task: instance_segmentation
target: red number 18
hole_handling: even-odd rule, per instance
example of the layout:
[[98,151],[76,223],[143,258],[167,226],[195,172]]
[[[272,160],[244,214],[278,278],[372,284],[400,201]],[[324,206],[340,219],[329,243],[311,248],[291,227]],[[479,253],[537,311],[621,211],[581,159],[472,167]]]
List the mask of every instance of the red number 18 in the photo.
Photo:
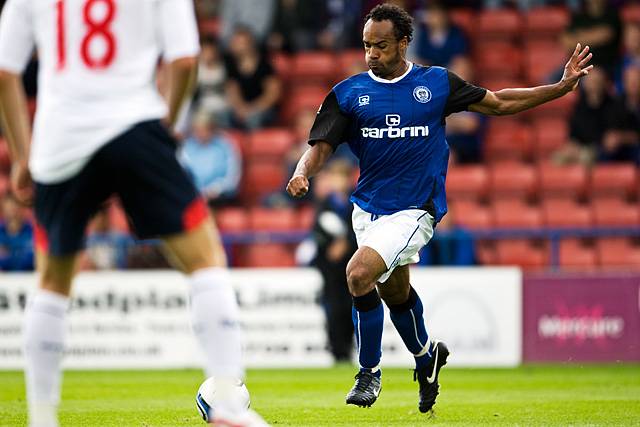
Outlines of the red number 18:
[[[88,0],[83,9],[83,19],[88,31],[82,40],[80,51],[80,56],[84,64],[89,68],[93,69],[106,68],[112,63],[115,56],[117,43],[114,35],[111,31],[110,26],[115,16],[116,8],[115,0]],[[66,57],[65,16],[64,12],[65,6],[65,0],[57,0],[56,5],[57,49],[57,69],[60,70],[64,69],[66,62]],[[91,54],[90,46],[95,37],[100,37],[105,41],[106,48],[103,54],[97,57]],[[106,7],[106,12],[103,18],[99,20],[94,19],[92,15],[93,8],[101,1]]]

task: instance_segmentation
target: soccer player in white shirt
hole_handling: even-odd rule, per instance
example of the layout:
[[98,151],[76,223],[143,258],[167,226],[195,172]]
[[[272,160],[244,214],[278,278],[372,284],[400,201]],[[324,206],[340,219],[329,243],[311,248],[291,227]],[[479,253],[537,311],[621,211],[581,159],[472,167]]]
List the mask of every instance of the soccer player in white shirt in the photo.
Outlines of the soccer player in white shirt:
[[[194,78],[199,48],[192,0],[7,0],[0,21],[0,109],[12,159],[11,184],[17,199],[35,204],[39,286],[30,299],[25,316],[25,371],[30,426],[56,426],[61,383],[61,366],[71,285],[87,222],[106,199],[117,193],[139,237],[159,237],[190,282],[192,320],[195,333],[206,355],[206,374],[216,376],[221,399],[213,422],[219,425],[266,425],[258,415],[241,407],[234,395],[236,379],[243,376],[238,310],[229,279],[224,251],[204,203],[175,157],[176,143],[169,131]],[[35,46],[40,62],[37,111],[32,135],[20,76]],[[163,58],[169,77],[164,101],[154,83],[158,59]]]

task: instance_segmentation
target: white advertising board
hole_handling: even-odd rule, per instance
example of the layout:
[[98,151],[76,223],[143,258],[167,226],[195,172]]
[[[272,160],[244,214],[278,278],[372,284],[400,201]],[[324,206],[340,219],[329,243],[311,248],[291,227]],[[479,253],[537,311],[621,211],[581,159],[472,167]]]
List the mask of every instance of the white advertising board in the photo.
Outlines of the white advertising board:
[[[70,316],[70,334],[64,363],[66,368],[81,369],[139,369],[201,367],[201,354],[190,331],[186,282],[181,274],[168,271],[116,272],[81,273],[75,283],[73,304]],[[521,361],[521,274],[514,269],[412,269],[412,282],[423,300],[428,331],[434,336],[446,340],[452,351],[451,364],[464,366],[513,366]],[[231,277],[240,303],[245,342],[245,359],[248,367],[319,367],[332,365],[332,358],[326,347],[325,318],[320,304],[321,278],[313,269],[235,269]],[[21,322],[28,292],[36,283],[34,274],[1,274],[0,279],[0,369],[20,369],[22,365],[21,338]],[[412,360],[390,322],[387,314],[383,344],[383,365],[388,366],[412,366]]]

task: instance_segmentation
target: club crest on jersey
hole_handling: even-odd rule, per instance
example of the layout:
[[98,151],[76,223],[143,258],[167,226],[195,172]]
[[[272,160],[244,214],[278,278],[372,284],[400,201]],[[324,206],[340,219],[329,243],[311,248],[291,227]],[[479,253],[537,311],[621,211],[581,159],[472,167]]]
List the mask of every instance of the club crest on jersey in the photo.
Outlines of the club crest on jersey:
[[362,95],[364,96],[359,96],[358,100],[359,106],[362,106],[369,105],[370,101],[370,99],[369,95]]
[[426,103],[430,101],[432,96],[431,92],[430,91],[427,87],[423,86],[416,86],[413,91],[413,95],[416,100],[417,101],[421,103]]

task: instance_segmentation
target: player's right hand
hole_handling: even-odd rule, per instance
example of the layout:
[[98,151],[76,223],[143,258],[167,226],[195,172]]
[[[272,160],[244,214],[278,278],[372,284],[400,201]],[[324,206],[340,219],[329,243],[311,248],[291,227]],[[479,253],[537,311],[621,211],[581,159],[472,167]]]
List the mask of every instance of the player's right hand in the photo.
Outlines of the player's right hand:
[[11,169],[11,188],[15,197],[19,203],[26,205],[32,205],[34,191],[33,188],[33,184],[28,167],[25,163],[14,162]]
[[303,175],[298,175],[293,176],[289,181],[286,188],[288,194],[294,197],[301,197],[307,194],[309,187],[309,182],[307,178]]

